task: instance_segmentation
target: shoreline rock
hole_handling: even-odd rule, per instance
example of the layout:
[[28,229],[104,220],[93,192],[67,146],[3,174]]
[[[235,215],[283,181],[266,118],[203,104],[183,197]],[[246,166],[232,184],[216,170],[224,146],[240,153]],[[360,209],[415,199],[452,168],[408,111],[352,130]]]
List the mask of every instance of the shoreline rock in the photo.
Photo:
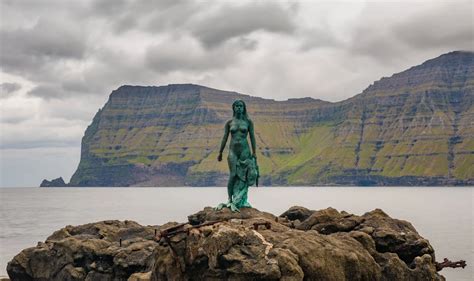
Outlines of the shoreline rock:
[[60,177],[55,179],[54,179],[50,181],[45,179],[44,179],[40,185],[40,187],[66,187],[68,186],[64,181],[62,177]]
[[35,247],[24,249],[8,263],[7,270],[11,280],[388,280],[446,280],[436,271],[434,250],[427,240],[420,236],[409,222],[391,218],[381,210],[377,209],[359,216],[331,208],[315,211],[295,205],[278,217],[252,208],[243,208],[240,213],[233,213],[226,209],[217,211],[209,207],[189,216],[187,223],[170,222],[160,226],[144,226],[132,221],[104,221],[77,226],[67,226],[57,231]]

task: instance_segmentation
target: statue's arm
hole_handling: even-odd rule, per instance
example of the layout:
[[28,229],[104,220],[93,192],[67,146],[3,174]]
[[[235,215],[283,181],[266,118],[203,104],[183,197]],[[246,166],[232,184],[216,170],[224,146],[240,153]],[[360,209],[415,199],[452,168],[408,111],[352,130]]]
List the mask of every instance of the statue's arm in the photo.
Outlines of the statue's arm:
[[225,125],[224,135],[222,139],[219,151],[218,161],[221,161],[222,159],[222,154],[225,148],[225,144],[226,145],[229,133],[230,121],[227,121]]
[[256,156],[256,144],[254,130],[254,125],[252,121],[250,119],[249,122],[249,132],[251,144],[253,155],[255,158]]

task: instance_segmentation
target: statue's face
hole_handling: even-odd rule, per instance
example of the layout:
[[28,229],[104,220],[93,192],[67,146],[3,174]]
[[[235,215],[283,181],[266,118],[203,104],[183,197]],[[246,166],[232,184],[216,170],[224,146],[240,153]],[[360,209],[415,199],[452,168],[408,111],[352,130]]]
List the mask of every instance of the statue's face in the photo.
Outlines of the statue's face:
[[242,114],[244,110],[244,106],[242,102],[237,102],[236,104],[235,102],[234,109],[235,113],[239,113]]

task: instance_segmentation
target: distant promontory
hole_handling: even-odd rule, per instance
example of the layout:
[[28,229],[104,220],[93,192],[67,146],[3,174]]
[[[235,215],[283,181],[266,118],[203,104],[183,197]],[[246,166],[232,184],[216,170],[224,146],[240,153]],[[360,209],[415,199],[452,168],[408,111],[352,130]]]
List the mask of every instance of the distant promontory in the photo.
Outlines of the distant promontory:
[[232,115],[231,104],[236,99],[242,99],[247,103],[250,116],[255,124],[258,155],[262,184],[278,186],[349,185],[474,185],[474,53],[457,51],[442,55],[387,78],[375,82],[361,93],[347,100],[333,103],[310,98],[290,99],[286,101],[276,101],[190,84],[179,84],[163,86],[123,86],[113,91],[104,107],[98,111],[83,137],[80,163],[68,186],[226,186],[227,174],[226,162],[216,162],[223,126]]

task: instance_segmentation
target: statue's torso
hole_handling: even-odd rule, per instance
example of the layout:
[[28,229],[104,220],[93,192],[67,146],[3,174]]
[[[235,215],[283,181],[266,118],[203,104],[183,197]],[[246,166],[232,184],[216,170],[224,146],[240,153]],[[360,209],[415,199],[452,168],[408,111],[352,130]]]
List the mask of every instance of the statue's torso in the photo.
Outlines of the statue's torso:
[[239,160],[244,160],[250,157],[250,152],[248,143],[247,138],[249,125],[247,121],[236,119],[232,119],[229,125],[230,127],[231,140],[230,143],[230,154],[228,155],[234,154]]

